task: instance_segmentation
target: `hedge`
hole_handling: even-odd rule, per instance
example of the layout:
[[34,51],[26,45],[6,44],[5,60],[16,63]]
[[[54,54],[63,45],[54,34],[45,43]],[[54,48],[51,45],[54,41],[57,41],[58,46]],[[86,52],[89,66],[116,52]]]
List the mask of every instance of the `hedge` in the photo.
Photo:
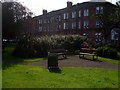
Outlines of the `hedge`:
[[101,46],[103,47],[98,47],[97,50],[97,55],[103,57],[114,59],[117,59],[117,50],[113,48],[105,46]]
[[86,39],[85,37],[78,35],[51,35],[53,36],[49,36],[35,37],[23,37],[18,43],[18,44],[15,49],[13,53],[15,56],[24,57],[40,57],[47,56],[47,53],[50,48],[54,49],[59,48],[63,48],[68,50],[69,51],[74,51],[80,49],[83,43]]

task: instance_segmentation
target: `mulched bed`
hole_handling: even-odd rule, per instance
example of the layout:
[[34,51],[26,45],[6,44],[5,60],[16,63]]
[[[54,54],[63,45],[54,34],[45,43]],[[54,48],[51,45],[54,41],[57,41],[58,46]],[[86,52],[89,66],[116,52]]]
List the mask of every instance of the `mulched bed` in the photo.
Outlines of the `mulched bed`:
[[[67,59],[62,59],[58,61],[59,67],[91,67],[102,68],[106,68],[111,69],[118,70],[118,65],[116,65],[103,61],[97,60],[99,61],[95,61],[84,59],[80,59],[79,56],[68,56]],[[42,66],[47,68],[47,60],[39,60],[41,61],[33,62],[25,62],[22,64],[33,65],[38,66]]]

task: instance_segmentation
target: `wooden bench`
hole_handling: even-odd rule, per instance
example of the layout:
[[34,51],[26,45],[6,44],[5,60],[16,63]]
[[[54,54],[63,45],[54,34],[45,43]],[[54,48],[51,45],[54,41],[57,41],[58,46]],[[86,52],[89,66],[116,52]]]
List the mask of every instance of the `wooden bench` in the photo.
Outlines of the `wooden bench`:
[[61,55],[65,60],[67,58],[66,54],[67,56],[67,50],[63,49],[64,48],[60,48],[58,49],[51,49],[48,51],[48,55],[52,53],[54,53],[58,55],[59,57]]
[[94,48],[81,48],[80,52],[79,53],[79,58],[84,58],[84,55],[87,55],[92,56],[93,60],[97,60],[98,58],[97,54],[96,53],[96,49]]

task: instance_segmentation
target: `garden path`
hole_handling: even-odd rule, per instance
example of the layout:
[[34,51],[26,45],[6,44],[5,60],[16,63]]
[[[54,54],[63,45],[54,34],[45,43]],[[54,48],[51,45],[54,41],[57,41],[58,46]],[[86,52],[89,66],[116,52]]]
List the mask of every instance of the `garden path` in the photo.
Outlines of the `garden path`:
[[[62,59],[58,61],[59,68],[60,67],[91,67],[102,68],[106,68],[111,69],[118,70],[118,65],[116,65],[103,61],[98,60],[100,61],[85,60],[87,59],[80,59],[79,56],[68,56],[68,58],[66,59]],[[41,61],[33,62],[25,62],[21,64],[33,65],[38,66],[43,66],[47,68],[47,60],[39,60]]]

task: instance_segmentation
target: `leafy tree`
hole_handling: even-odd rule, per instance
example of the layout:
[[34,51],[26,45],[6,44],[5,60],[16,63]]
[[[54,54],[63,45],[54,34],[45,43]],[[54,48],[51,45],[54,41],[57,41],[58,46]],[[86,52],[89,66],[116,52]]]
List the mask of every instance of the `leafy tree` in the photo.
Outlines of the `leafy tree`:
[[17,34],[18,36],[17,32],[20,32],[18,31],[21,26],[22,20],[23,20],[27,19],[33,15],[33,14],[28,8],[24,6],[20,3],[15,1],[10,1],[12,2],[4,1],[6,2],[2,2],[2,29],[3,35],[2,33],[3,37],[3,38],[10,39],[16,38]]
[[99,21],[100,26],[104,31],[104,39],[105,41],[103,42],[107,43],[108,38],[110,33],[109,33],[111,29],[116,25],[114,24],[118,24],[120,19],[120,17],[117,16],[120,16],[120,11],[117,10],[119,10],[118,7],[119,6],[114,5],[111,7],[109,7],[109,11],[104,11],[104,14],[98,14],[96,15],[96,19],[100,20]]
[[115,13],[111,15],[111,18],[110,19],[114,22],[115,26],[120,27],[120,1],[116,2],[116,4]]

